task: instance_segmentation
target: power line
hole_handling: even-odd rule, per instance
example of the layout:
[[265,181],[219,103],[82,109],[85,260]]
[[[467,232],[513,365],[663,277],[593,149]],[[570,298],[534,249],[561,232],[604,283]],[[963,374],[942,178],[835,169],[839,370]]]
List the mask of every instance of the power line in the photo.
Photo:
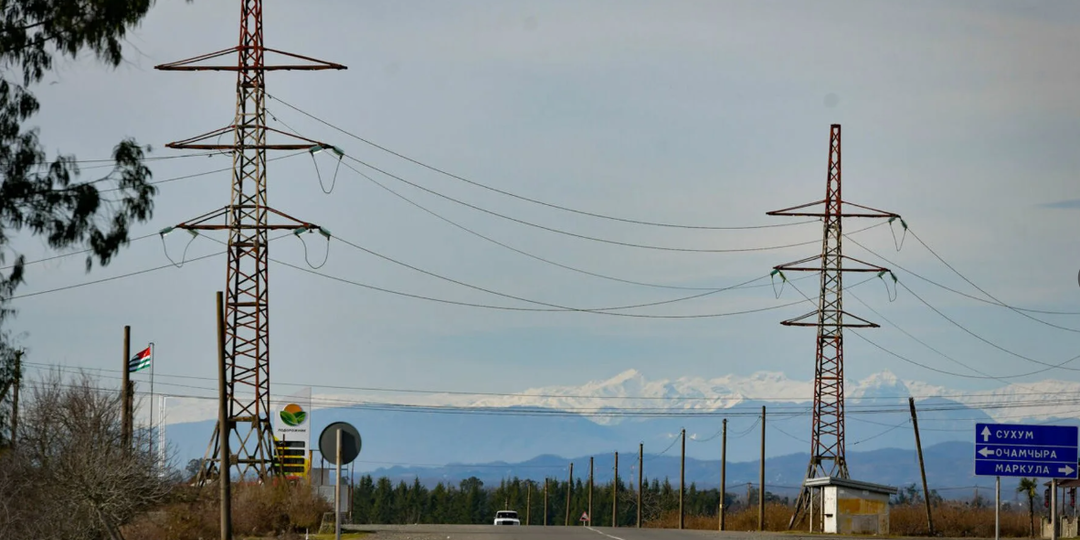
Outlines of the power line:
[[[854,335],[886,353],[908,363],[933,371],[940,373],[964,378],[977,379],[992,379],[1006,382],[1002,379],[1019,378],[1041,373],[1056,368],[1060,368],[1075,371],[1080,371],[1080,369],[1064,367],[1065,365],[1074,361],[1080,359],[1080,355],[1076,356],[1058,364],[1047,364],[1037,361],[1034,362],[1048,366],[1047,368],[1020,374],[1000,376],[987,375],[979,376],[958,373],[940,369],[917,362],[884,347],[864,336],[859,331],[853,331]],[[902,286],[922,302],[940,315],[947,318],[946,316],[917,295],[901,282],[896,282]],[[809,302],[811,299],[796,286],[792,285],[793,288]],[[961,363],[965,367],[971,368],[965,364]],[[915,339],[921,343],[923,341]],[[965,330],[967,328],[960,327]]]
[[[345,154],[342,159],[348,159],[386,176],[436,196],[463,206],[509,221],[554,233],[590,241],[633,248],[666,251],[700,253],[740,253],[769,251],[816,244],[820,241],[814,240],[790,244],[747,248],[710,249],[694,248],[681,248],[624,242],[585,235],[550,227],[513,217],[484,208],[441,193],[423,186],[351,156]],[[886,224],[883,222],[851,232],[855,234]],[[357,173],[361,172],[345,162],[345,167]]]
[[765,278],[768,276],[761,276],[736,285],[678,298],[655,302],[611,307],[593,308],[577,308],[551,303],[539,301],[504,293],[473,285],[428,271],[381,254],[336,236],[333,239],[371,255],[420,273],[461,286],[502,297],[568,311],[593,312],[600,312],[633,309],[663,305],[700,298],[721,292],[740,288]]
[[[350,167],[355,172],[365,179],[409,204],[467,233],[514,252],[544,263],[571,271],[607,280],[646,287],[680,290],[694,290],[713,291],[718,289],[712,287],[697,287],[677,286],[644,282],[626,279],[589,271],[567,265],[530,253],[494,239],[462,225],[410,199],[361,171]],[[806,279],[814,276],[801,276],[791,281]],[[755,285],[754,287],[766,285]]]
[[[213,174],[233,171],[232,167],[227,167],[204,172],[174,177],[162,180],[147,182],[152,185],[158,185],[177,181],[206,176]],[[307,153],[307,150],[266,159],[267,163],[293,157]],[[114,191],[118,191],[122,188],[112,188],[99,190],[100,194]]]
[[785,227],[816,222],[812,220],[792,223],[749,226],[699,226],[656,222],[618,217],[575,209],[519,195],[472,180],[424,163],[366,139],[332,124],[300,109],[279,98],[267,94],[267,98],[274,99],[293,110],[357,140],[419,166],[443,175],[489,191],[546,207],[577,214],[608,220],[640,225],[670,228],[708,230],[743,230]]
[[729,312],[686,315],[655,315],[620,313],[605,311],[594,311],[563,308],[534,308],[507,306],[458,301],[404,292],[371,285],[319,272],[314,270],[271,258],[274,263],[330,280],[358,287],[399,296],[458,306],[508,311],[529,312],[583,312],[604,315],[637,318],[660,319],[681,319],[714,318],[756,313],[789,307],[801,303],[801,301],[761,308]]
[[[175,268],[174,264],[169,264],[160,266],[119,275],[65,286],[50,289],[17,295],[10,297],[11,300],[27,298],[47,294],[74,289],[135,276],[170,268]],[[223,251],[189,259],[187,262],[193,262],[207,259],[219,256],[227,253]]]
[[905,335],[942,357],[983,376],[986,378],[993,379],[1008,383],[1005,379],[993,376],[988,373],[978,370],[946,354],[910,333],[886,317],[856,295],[852,293],[851,296],[880,318],[894,327]]
[[[1008,305],[996,300],[989,300],[972,295],[939,283],[911,270],[904,267],[867,247],[856,240],[845,235],[845,237],[859,247],[873,255],[885,261],[889,264],[921,280],[940,288],[961,296],[980,302],[1001,307],[1005,307],[1015,311],[1055,315],[1080,315],[1080,312],[1073,312],[1031,309]],[[1058,326],[1043,320],[1031,317],[1034,320],[1050,326],[1066,330],[1076,331],[1077,330]]]
[[1052,364],[1045,362],[1020,354],[990,341],[960,324],[929,303],[913,291],[902,281],[897,281],[897,283],[922,303],[943,318],[966,333],[988,345],[1017,358],[1033,363],[1053,368],[1057,368],[1072,371],[1080,371],[1080,368],[1065,367],[1065,365],[1075,359],[1071,359],[1060,364]]
[[[447,405],[425,405],[375,402],[315,397],[312,404],[328,407],[335,406],[358,409],[394,412],[411,412],[441,414],[467,414],[551,417],[586,416],[595,417],[748,417],[760,420],[759,411],[755,408],[732,408],[717,410],[689,410],[681,408],[608,407],[596,408],[588,407],[566,408],[525,408],[513,406],[503,407]],[[1027,402],[1017,402],[983,406],[982,409],[1011,409],[1044,407],[1048,405],[1080,404],[1080,398],[1072,397],[1068,399],[1054,401],[1038,400]],[[860,415],[879,414],[896,414],[906,412],[907,404],[897,404],[894,408],[852,409],[852,414]],[[928,413],[974,409],[967,405],[957,403],[952,405],[935,405],[923,407],[922,410]],[[799,406],[790,408],[786,415],[793,416],[811,414],[808,408]],[[174,393],[168,395],[183,398],[217,400],[216,396],[191,395]],[[210,391],[210,388],[164,382],[164,386],[175,386]],[[36,370],[40,364],[63,371],[72,369],[42,364],[30,363]],[[751,425],[744,433],[748,433],[755,425]],[[111,379],[120,379],[116,376],[105,376]],[[288,396],[274,394],[275,398]],[[781,411],[789,408],[779,407]]]
[[[966,282],[973,287],[1001,306],[1006,308],[1032,320],[1058,328],[1075,332],[1080,332],[1080,330],[1058,326],[1036,318],[1029,315],[1024,312],[1032,310],[1021,309],[1010,305],[1000,300],[976,284],[961,273],[952,265],[951,265],[917,235],[914,230],[909,230],[912,236],[938,260]],[[1073,314],[1080,314],[1080,313],[1070,313]]]

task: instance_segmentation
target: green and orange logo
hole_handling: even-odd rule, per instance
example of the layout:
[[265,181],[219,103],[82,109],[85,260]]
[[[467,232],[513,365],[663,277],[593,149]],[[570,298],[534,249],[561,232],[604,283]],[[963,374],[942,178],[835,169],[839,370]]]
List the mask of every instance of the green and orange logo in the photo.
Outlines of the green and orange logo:
[[292,403],[287,405],[280,413],[281,420],[287,425],[293,427],[298,426],[305,422],[307,413],[297,404]]

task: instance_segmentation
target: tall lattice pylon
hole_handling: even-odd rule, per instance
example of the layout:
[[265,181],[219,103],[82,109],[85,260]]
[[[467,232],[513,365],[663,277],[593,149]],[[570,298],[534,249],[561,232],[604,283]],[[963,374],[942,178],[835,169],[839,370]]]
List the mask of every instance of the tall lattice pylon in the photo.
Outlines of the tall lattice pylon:
[[[275,471],[270,410],[268,246],[269,232],[275,230],[317,230],[317,226],[291,217],[270,207],[267,198],[267,151],[331,148],[325,144],[267,127],[265,105],[265,72],[272,70],[302,70],[347,69],[342,65],[313,59],[264,47],[262,0],[241,0],[239,44],[235,47],[172,63],[155,66],[158,70],[187,71],[237,71],[235,118],[232,125],[201,135],[166,145],[170,148],[229,151],[233,158],[231,196],[227,206],[165,230],[162,235],[176,227],[195,233],[201,230],[227,230],[228,234],[227,291],[225,295],[226,339],[225,348],[230,456],[229,464],[219,464],[219,430],[214,431],[197,480],[201,485],[234,466],[242,478],[253,473],[262,481]],[[279,65],[265,65],[266,52],[282,55],[294,63]],[[203,62],[234,54],[238,56],[236,63],[225,65],[207,65]],[[269,134],[285,138],[286,142],[271,144],[268,139]],[[233,144],[222,144],[218,139],[231,133]]]
[[[808,326],[817,328],[811,446],[811,454],[806,479],[829,476],[847,479],[849,475],[845,452],[843,327],[877,328],[876,324],[843,311],[843,273],[848,272],[876,272],[880,276],[889,270],[842,255],[842,224],[845,217],[895,219],[900,215],[850,203],[843,203],[841,193],[841,125],[833,124],[830,130],[829,158],[825,200],[818,201],[767,213],[772,216],[820,217],[823,222],[823,245],[821,255],[774,267],[774,272],[795,271],[820,271],[820,290],[817,310],[780,323],[787,326]],[[809,502],[809,488],[803,486],[788,528],[799,521]],[[859,210],[849,213],[843,211],[844,204]],[[818,259],[820,264],[812,265]]]

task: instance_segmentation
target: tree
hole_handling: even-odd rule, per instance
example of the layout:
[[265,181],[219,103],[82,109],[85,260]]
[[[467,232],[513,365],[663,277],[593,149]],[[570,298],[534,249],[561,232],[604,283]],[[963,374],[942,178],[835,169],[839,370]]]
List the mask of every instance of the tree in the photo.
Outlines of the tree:
[[0,529],[12,538],[79,539],[122,538],[119,529],[139,513],[162,503],[169,492],[170,478],[159,477],[155,459],[144,440],[130,448],[121,443],[121,401],[117,392],[99,388],[99,383],[85,374],[66,381],[55,370],[30,387],[26,406],[20,414],[19,445],[0,457]]
[[[0,264],[4,264],[13,235],[26,233],[43,238],[52,249],[85,248],[87,272],[95,261],[104,267],[129,240],[129,225],[151,219],[156,188],[150,184],[151,172],[142,162],[148,150],[129,137],[112,148],[113,169],[105,177],[79,182],[80,171],[74,155],[59,155],[50,160],[39,138],[39,130],[23,126],[41,107],[31,90],[51,70],[56,57],[75,59],[88,51],[108,67],[117,67],[123,59],[122,40],[145,16],[155,0],[0,0],[0,180]],[[3,329],[3,322],[12,312],[8,302],[24,278],[24,256],[16,254],[9,273],[0,273],[0,376],[10,379],[15,350],[9,333]],[[113,184],[112,188],[98,189],[105,181]]]
[[1037,479],[1033,478],[1021,478],[1016,491],[1027,496],[1029,504],[1029,518],[1030,530],[1029,534],[1033,538],[1035,537],[1034,516],[1034,507],[1038,486]]

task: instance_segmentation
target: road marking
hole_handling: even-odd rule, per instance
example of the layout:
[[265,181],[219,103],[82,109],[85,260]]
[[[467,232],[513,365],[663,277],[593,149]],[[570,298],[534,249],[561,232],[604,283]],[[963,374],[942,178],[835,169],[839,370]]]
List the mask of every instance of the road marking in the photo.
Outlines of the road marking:
[[608,534],[598,530],[594,529],[590,526],[586,526],[587,529],[615,540],[624,540],[622,538]]

